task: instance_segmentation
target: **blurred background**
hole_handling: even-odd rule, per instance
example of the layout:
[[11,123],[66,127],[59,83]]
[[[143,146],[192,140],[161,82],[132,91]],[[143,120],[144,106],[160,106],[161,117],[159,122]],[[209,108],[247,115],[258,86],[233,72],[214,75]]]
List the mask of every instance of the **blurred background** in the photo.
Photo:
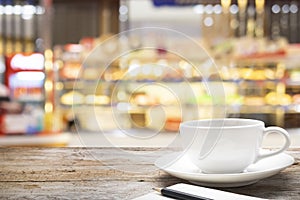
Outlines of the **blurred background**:
[[[232,117],[251,118],[263,120],[267,126],[277,125],[288,129],[294,139],[294,145],[300,145],[300,62],[300,21],[299,1],[282,0],[86,0],[0,0],[0,146],[79,146],[87,144],[105,146],[108,140],[113,140],[117,146],[143,145],[160,146],[165,144],[177,135],[180,122],[188,120],[217,117]],[[150,136],[149,140],[142,143],[135,142],[131,138]],[[222,90],[219,96],[210,90],[220,86]],[[277,144],[276,137],[268,141],[267,146]],[[152,27],[143,31],[139,28]],[[160,133],[154,137],[152,133]],[[98,136],[97,143],[93,143]],[[182,56],[177,53],[184,52]]]

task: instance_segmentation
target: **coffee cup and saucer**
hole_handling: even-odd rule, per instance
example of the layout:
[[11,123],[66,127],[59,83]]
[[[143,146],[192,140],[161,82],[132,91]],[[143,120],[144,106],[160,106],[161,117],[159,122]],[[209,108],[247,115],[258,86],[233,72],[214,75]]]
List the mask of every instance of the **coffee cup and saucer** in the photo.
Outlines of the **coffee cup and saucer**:
[[[283,152],[290,146],[290,138],[287,131],[279,127],[265,127],[264,122],[252,119],[230,118],[222,118],[220,119],[209,119],[190,121],[184,122],[180,124],[180,132],[183,148],[182,152],[176,152],[163,156],[156,160],[155,165],[160,169],[176,177],[187,180],[191,182],[199,185],[217,187],[234,187],[252,184],[260,180],[276,174],[294,163],[294,158]],[[270,133],[281,134],[283,141],[282,146],[275,150],[267,150],[262,148],[262,140]]]

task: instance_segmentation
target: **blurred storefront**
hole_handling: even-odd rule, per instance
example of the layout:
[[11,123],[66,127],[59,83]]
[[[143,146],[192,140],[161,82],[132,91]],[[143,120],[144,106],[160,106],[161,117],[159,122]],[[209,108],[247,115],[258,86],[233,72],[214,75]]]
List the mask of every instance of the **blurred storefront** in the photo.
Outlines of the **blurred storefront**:
[[[68,137],[64,133],[72,131],[95,132],[106,132],[118,129],[143,129],[161,132],[177,132],[180,121],[203,118],[220,117],[241,117],[261,119],[268,125],[275,125],[287,128],[300,128],[300,65],[298,61],[300,54],[300,43],[299,1],[235,0],[206,1],[200,0],[189,1],[181,0],[111,0],[101,1],[97,0],[75,1],[65,0],[7,1],[1,0],[0,5],[0,70],[2,74],[2,84],[6,86],[9,92],[7,98],[1,98],[1,104],[11,104],[1,109],[1,139],[14,136],[34,135],[32,141],[45,135],[49,137],[54,136],[54,145],[67,143]],[[20,62],[25,65],[30,57],[35,59],[25,66],[17,66],[17,70],[12,70],[12,58],[24,56]],[[32,124],[26,121],[26,117],[37,120],[35,130]],[[44,65],[39,67],[36,60],[39,55]],[[32,74],[18,74],[27,71],[38,73],[39,77]],[[5,126],[18,131],[7,132]],[[20,124],[13,122],[22,121],[23,130],[19,129]]]

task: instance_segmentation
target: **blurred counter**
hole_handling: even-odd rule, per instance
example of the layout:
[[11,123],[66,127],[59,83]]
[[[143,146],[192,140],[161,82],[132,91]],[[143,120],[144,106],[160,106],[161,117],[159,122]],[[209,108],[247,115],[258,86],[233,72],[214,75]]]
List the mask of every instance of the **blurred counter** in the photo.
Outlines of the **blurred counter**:
[[[88,132],[70,133],[66,132],[57,134],[53,134],[34,136],[18,136],[0,137],[0,146],[29,146],[52,147],[66,147],[64,146],[73,147],[152,147],[156,148],[167,147],[181,147],[180,137],[178,133],[174,132],[156,132],[152,130],[144,129],[130,129],[128,130],[116,130],[109,132]],[[281,136],[276,134],[271,133],[267,137],[263,142],[263,146],[269,148],[275,148],[281,146]],[[294,129],[286,129],[290,134],[292,142],[290,148],[296,148],[300,147],[300,128],[296,128]]]
[[69,142],[73,140],[73,135],[69,133],[59,133],[55,134],[50,134],[30,135],[16,135],[4,136],[4,135],[0,137],[0,147],[5,146],[28,146],[33,147],[31,146],[48,147],[61,147],[66,146],[70,143]]
[[[180,147],[181,145],[179,135],[178,133],[170,132],[164,132],[156,133],[150,130],[131,130],[127,132],[125,131],[118,130],[111,132],[106,132],[102,133],[98,132],[87,132],[75,133],[71,135],[71,138],[68,146],[73,147],[129,147]],[[274,134],[270,134],[264,141],[263,146],[266,147],[271,148],[280,146],[282,141],[280,135]],[[300,147],[300,127],[295,129],[286,129],[290,134],[292,142],[290,147],[294,148],[296,147]]]

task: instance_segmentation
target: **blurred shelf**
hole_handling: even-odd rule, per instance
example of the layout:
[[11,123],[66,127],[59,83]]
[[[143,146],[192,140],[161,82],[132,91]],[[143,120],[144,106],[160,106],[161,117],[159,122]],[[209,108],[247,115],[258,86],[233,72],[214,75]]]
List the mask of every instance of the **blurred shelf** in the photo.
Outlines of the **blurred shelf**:
[[45,100],[43,99],[28,99],[30,100],[24,99],[18,99],[14,101],[25,104],[43,104]]
[[[203,109],[207,110],[208,109],[213,109],[216,107],[224,107],[228,112],[229,113],[253,113],[264,114],[262,113],[271,114],[275,114],[277,110],[281,110],[285,112],[286,113],[300,113],[300,105],[296,104],[291,104],[286,106],[282,105],[265,105],[267,104],[261,105],[206,105],[186,103],[185,104],[181,104],[181,107],[191,108],[196,109],[198,108],[199,110]],[[157,107],[174,108],[178,107],[178,105],[172,105],[174,104],[166,105],[162,104],[146,105],[140,105],[132,104],[128,103],[128,109],[122,111],[131,113],[132,112],[138,112],[143,111],[143,112],[148,109],[152,109]],[[90,104],[78,104],[74,106],[75,105],[66,105],[62,104],[62,108],[66,108],[67,109],[72,107],[77,109],[84,110],[90,108],[109,108],[112,110],[117,109],[116,104],[117,106],[118,102],[116,102],[108,105]]]
[[288,79],[286,82],[286,86],[289,87],[300,87],[300,81],[295,81]]
[[4,135],[0,137],[0,147],[19,146],[33,146],[52,147],[58,147],[67,146],[68,144],[71,139],[71,134],[69,133],[55,133],[52,134],[48,133],[50,134],[34,135]]

